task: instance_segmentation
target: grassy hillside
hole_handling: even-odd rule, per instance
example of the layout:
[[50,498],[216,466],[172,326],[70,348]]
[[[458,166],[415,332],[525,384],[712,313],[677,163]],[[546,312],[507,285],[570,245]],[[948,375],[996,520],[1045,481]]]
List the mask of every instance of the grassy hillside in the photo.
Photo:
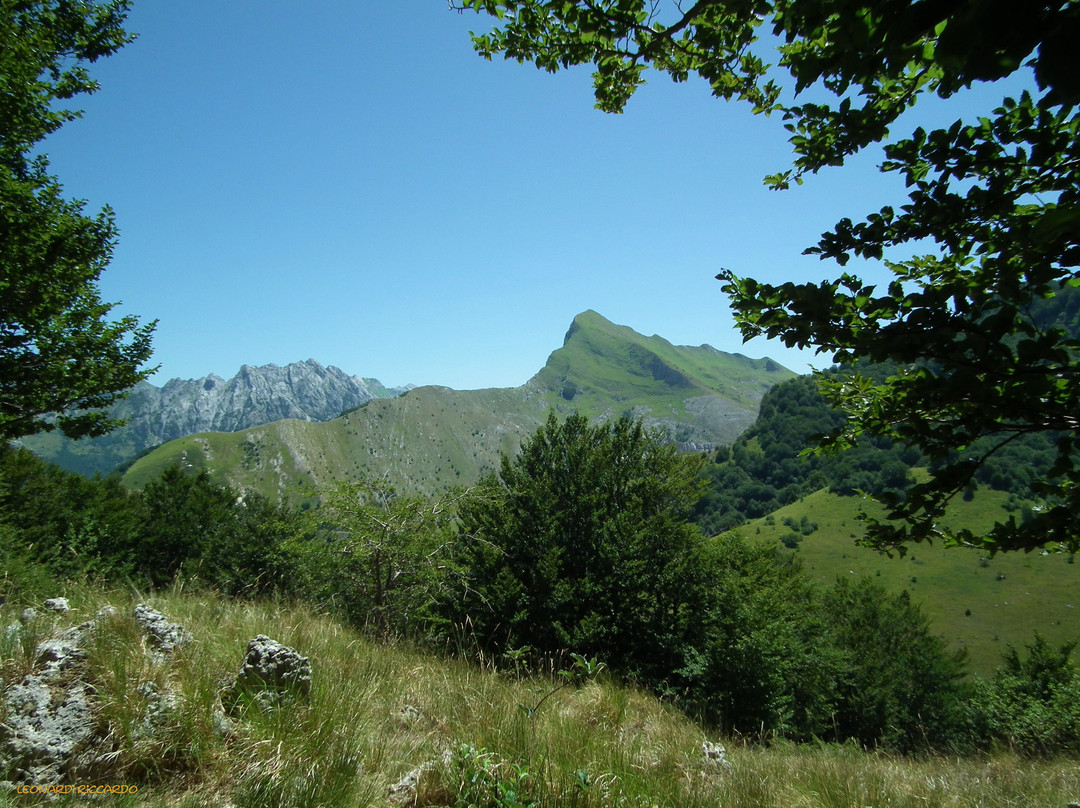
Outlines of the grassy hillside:
[[521,438],[541,424],[549,406],[544,398],[526,396],[521,389],[464,391],[424,386],[396,399],[379,399],[327,423],[281,421],[235,433],[205,433],[173,441],[135,462],[124,476],[124,482],[138,488],[176,462],[193,469],[208,468],[216,478],[238,489],[254,490],[271,499],[300,498],[338,480],[384,479],[401,491],[431,493],[475,482],[484,471],[496,467],[500,452],[515,452]]
[[[93,681],[98,719],[108,733],[111,753],[97,763],[87,782],[137,786],[137,794],[105,798],[109,804],[175,808],[228,804],[240,808],[304,808],[390,805],[389,789],[420,766],[416,804],[435,806],[628,806],[686,808],[913,806],[933,808],[1062,807],[1080,794],[1080,772],[1072,761],[1023,761],[1004,754],[987,759],[906,759],[860,752],[853,747],[740,747],[729,740],[728,766],[705,760],[701,744],[717,739],[662,702],[605,677],[552,693],[561,679],[494,668],[480,661],[448,660],[405,648],[375,644],[329,618],[301,608],[163,593],[150,601],[171,620],[183,623],[195,639],[165,664],[150,658],[131,615],[137,594],[69,589],[73,612],[40,618],[30,642],[14,643],[8,634],[0,658],[3,678],[19,678],[31,663],[26,654],[35,641],[83,620],[108,603],[119,613],[98,623],[83,674]],[[223,726],[217,694],[239,668],[248,640],[263,633],[311,658],[313,684],[310,701],[265,714],[253,707]],[[154,717],[155,732],[146,732],[146,711],[153,693],[169,695],[168,709]],[[0,791],[0,805],[23,805],[34,799]],[[0,605],[0,621],[11,623],[22,604]],[[80,805],[82,797],[61,797],[52,805]]]
[[[839,497],[822,489],[739,529],[746,537],[779,543],[781,536],[795,532],[785,521],[816,523],[818,529],[802,538],[795,553],[810,576],[828,584],[840,576],[871,576],[892,591],[907,590],[931,620],[933,628],[955,645],[969,648],[971,670],[988,675],[999,663],[1007,642],[1019,648],[1032,639],[1036,630],[1055,645],[1080,640],[1080,565],[1074,565],[1066,555],[1000,554],[992,558],[972,550],[926,545],[915,545],[904,558],[886,556],[854,544],[862,529],[856,515],[860,508],[876,506],[855,497]],[[948,519],[953,525],[979,532],[1002,514],[1007,494],[983,489],[972,501],[956,501]]]
[[716,432],[730,432],[729,442],[753,422],[761,396],[773,385],[795,375],[768,359],[753,360],[738,354],[728,354],[705,345],[699,347],[675,346],[660,336],[645,337],[626,327],[611,323],[595,312],[588,311],[575,317],[561,348],[555,351],[531,383],[556,394],[584,414],[595,417],[611,411],[617,414],[639,408],[647,419],[673,424],[692,415],[706,422],[696,429],[688,424],[690,434],[699,433],[698,439],[714,443]]
[[521,388],[460,391],[439,387],[420,387],[399,398],[375,400],[332,421],[322,423],[283,421],[234,433],[205,433],[170,442],[136,461],[125,473],[124,482],[138,488],[170,464],[209,469],[215,478],[234,487],[256,491],[272,499],[297,498],[338,480],[385,479],[403,492],[432,493],[475,482],[485,470],[497,467],[500,452],[514,454],[521,440],[535,430],[551,408],[605,418],[631,412],[675,441],[708,444],[730,442],[753,422],[761,398],[770,386],[795,375],[769,360],[753,360],[703,347],[676,347],[659,337],[644,337],[591,311],[576,317],[563,346],[552,354],[545,368]]

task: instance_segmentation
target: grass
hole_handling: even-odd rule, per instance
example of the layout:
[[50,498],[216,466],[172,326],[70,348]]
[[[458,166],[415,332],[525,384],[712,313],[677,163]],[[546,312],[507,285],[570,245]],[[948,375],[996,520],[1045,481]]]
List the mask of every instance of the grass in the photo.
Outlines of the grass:
[[[447,659],[402,646],[374,644],[340,623],[301,606],[235,602],[204,594],[165,593],[149,598],[170,620],[183,623],[196,638],[164,666],[148,657],[130,612],[138,594],[71,588],[72,613],[47,618],[51,630],[82,621],[110,602],[120,613],[104,621],[90,648],[88,673],[97,689],[100,716],[116,752],[97,772],[97,782],[139,785],[138,794],[104,799],[109,805],[179,806],[386,806],[390,787],[419,766],[418,804],[449,806],[682,806],[709,808],[806,808],[1051,806],[1059,808],[1080,797],[1080,764],[1073,760],[1031,761],[1002,755],[984,759],[906,758],[866,753],[850,746],[750,747],[728,740],[730,769],[704,759],[700,745],[712,737],[669,705],[605,676],[552,694],[536,713],[535,728],[522,705],[534,706],[561,681],[539,672],[525,677],[476,660]],[[252,710],[223,734],[216,714],[220,689],[238,670],[248,640],[263,632],[310,657],[314,675],[310,702],[267,714]],[[0,674],[9,682],[28,667],[26,644],[4,646]],[[179,694],[159,719],[158,733],[145,733],[146,708],[155,691]],[[0,608],[0,622],[7,625],[17,613],[11,603]],[[31,805],[29,798],[7,794],[0,804]],[[56,805],[83,805],[75,798],[61,798]]]
[[[803,538],[795,552],[809,576],[829,585],[839,577],[870,576],[895,593],[906,589],[928,617],[935,632],[943,635],[955,646],[967,647],[971,671],[988,675],[1001,662],[1001,654],[1010,643],[1019,648],[1031,640],[1036,629],[1053,645],[1080,640],[1080,565],[1072,564],[1068,556],[1008,553],[989,559],[985,553],[963,548],[943,548],[939,545],[915,545],[904,558],[887,556],[855,544],[862,531],[857,516],[859,508],[873,506],[856,497],[841,497],[821,490],[737,530],[750,539],[773,542],[793,530],[782,522],[786,518],[799,522],[804,515],[819,528]],[[972,501],[955,501],[948,519],[956,527],[966,527],[975,532],[986,529],[1001,513],[1008,495],[994,491],[980,491]]]

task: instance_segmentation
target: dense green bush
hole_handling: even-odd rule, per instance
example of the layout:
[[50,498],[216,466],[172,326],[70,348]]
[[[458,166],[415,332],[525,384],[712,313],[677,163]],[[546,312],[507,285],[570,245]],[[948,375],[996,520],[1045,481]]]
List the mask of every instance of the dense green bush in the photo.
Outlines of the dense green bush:
[[527,646],[540,654],[556,654],[568,650],[601,658],[615,670],[655,685],[681,666],[688,639],[698,631],[707,591],[699,531],[685,519],[697,496],[698,458],[679,454],[628,417],[597,427],[576,413],[560,423],[552,412],[544,426],[524,444],[516,460],[504,456],[499,474],[487,477],[478,488],[478,496],[462,509],[462,554],[470,579],[453,615],[459,622],[468,622],[481,644],[500,652]]
[[172,465],[142,490],[141,498],[146,520],[139,534],[137,562],[139,572],[154,585],[167,584],[179,575],[192,582],[200,582],[232,595],[251,595],[291,588],[290,564],[282,546],[297,528],[297,516],[288,509],[273,505],[257,495],[246,493],[242,496],[228,488],[215,484],[205,470],[191,475]]
[[854,583],[842,578],[822,596],[821,603],[828,621],[828,642],[840,653],[841,663],[835,678],[836,698],[830,730],[826,736],[838,740],[855,740],[866,746],[881,746],[905,750],[927,747],[944,748],[953,742],[961,699],[959,681],[963,672],[964,652],[950,654],[943,639],[930,633],[927,620],[905,591],[894,597],[867,578]]
[[11,565],[35,565],[55,580],[82,576],[154,586],[170,584],[176,576],[215,587],[228,594],[256,594],[289,587],[288,560],[281,549],[284,541],[295,529],[295,515],[254,495],[243,496],[213,483],[205,472],[191,476],[175,466],[167,469],[141,492],[129,491],[114,477],[89,479],[40,460],[25,450],[0,446],[0,550]]
[[[454,617],[471,628],[481,645],[496,653],[527,649],[553,658],[571,651],[602,659],[615,671],[669,697],[713,727],[754,735],[855,739],[871,745],[914,744],[914,733],[945,719],[945,696],[955,673],[940,641],[928,636],[925,620],[905,599],[889,600],[876,590],[842,588],[822,598],[795,562],[732,535],[706,540],[686,519],[696,497],[695,458],[677,454],[628,418],[596,427],[579,415],[560,422],[553,415],[512,460],[504,457],[500,473],[483,481],[480,496],[462,509],[462,550],[468,582]],[[860,705],[844,707],[863,683],[872,688]],[[883,632],[873,648],[859,630]],[[889,644],[917,641],[907,654]],[[886,652],[892,667],[877,671]],[[847,710],[840,724],[833,718],[842,707]]]
[[139,497],[124,489],[115,478],[89,479],[39,459],[26,450],[0,444],[0,521],[10,529],[8,550],[42,565],[55,577],[62,578],[80,574],[118,576],[131,575],[135,567],[135,549],[145,518]]
[[817,608],[814,588],[795,559],[778,557],[772,550],[731,535],[707,541],[703,564],[708,582],[707,607],[700,616],[700,630],[687,654],[688,662],[678,673],[683,705],[694,715],[725,732],[735,732],[761,739],[776,736],[805,739],[825,734],[833,705],[833,680],[839,661],[833,648],[825,642],[826,626],[821,611]]
[[1011,645],[1004,654],[1002,664],[991,679],[977,679],[970,684],[965,713],[966,744],[968,748],[981,749],[996,745],[1024,754],[1044,755],[1080,752],[1080,673],[1069,658],[1076,642],[1053,648],[1037,633],[1023,656]]

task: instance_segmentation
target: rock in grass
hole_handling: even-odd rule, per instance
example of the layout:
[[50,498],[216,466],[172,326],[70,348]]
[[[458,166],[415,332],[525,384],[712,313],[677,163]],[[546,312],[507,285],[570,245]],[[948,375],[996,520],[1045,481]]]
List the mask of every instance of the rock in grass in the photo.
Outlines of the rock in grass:
[[[4,689],[2,696],[4,721],[0,725],[0,777],[10,778],[0,785],[14,787],[10,781],[31,785],[70,784],[94,775],[101,763],[114,757],[110,744],[111,729],[95,716],[95,687],[88,677],[86,648],[93,633],[118,613],[114,607],[106,606],[91,620],[39,642],[34,651],[32,671],[19,682]],[[137,608],[135,617],[151,638],[150,651],[156,656],[191,638],[181,627],[170,624],[160,613],[148,607]],[[178,700],[172,693],[163,691],[148,681],[139,689],[147,702],[147,712],[136,734],[149,737],[165,728]],[[32,614],[25,622],[35,620]]]
[[81,668],[85,657],[84,644],[95,626],[88,622],[39,643],[34,652],[34,670],[3,693],[5,720],[0,726],[0,772],[15,781],[35,785],[50,785],[75,777],[90,761],[97,726],[92,713],[90,700],[94,687],[81,679]]
[[310,661],[296,651],[264,635],[258,635],[249,643],[246,655],[235,681],[222,697],[223,705],[228,712],[233,713],[246,702],[257,703],[262,709],[271,709],[300,700],[309,700],[312,677]]
[[160,657],[165,657],[172,653],[176,648],[189,642],[192,638],[182,625],[169,623],[166,617],[160,612],[145,604],[139,604],[134,607],[135,620],[143,630],[152,649]]
[[720,766],[726,769],[731,769],[731,764],[727,757],[727,752],[725,747],[719,742],[714,743],[705,740],[702,745],[703,756],[706,762],[711,764]]
[[58,597],[47,599],[43,602],[45,608],[58,613],[65,613],[70,610],[68,598]]

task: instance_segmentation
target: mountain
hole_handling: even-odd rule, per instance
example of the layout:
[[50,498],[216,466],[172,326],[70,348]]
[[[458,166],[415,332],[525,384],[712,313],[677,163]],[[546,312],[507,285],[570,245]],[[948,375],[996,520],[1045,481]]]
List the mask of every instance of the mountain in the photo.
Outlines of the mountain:
[[730,443],[755,421],[759,402],[768,388],[795,375],[770,359],[753,360],[739,354],[724,353],[706,344],[698,347],[676,346],[659,336],[645,337],[625,326],[615,325],[590,309],[576,317],[566,335],[563,346],[551,354],[545,366],[526,386],[557,395],[559,404],[598,418],[630,412],[668,433],[669,439],[706,449],[718,443]]
[[552,408],[562,412],[579,411],[601,421],[631,413],[686,448],[701,449],[732,441],[754,421],[761,398],[771,386],[796,375],[772,361],[725,353],[708,346],[675,346],[659,336],[646,337],[588,310],[574,319],[561,348],[554,351],[543,369],[521,387],[462,391],[433,386],[416,388],[397,398],[374,399],[324,424],[287,419],[230,434],[214,433],[193,435],[168,443],[136,461],[125,474],[124,481],[138,487],[172,464],[209,469],[218,480],[278,500],[348,479],[385,479],[402,492],[430,493],[475,482],[484,471],[498,466],[500,453],[514,454],[523,438],[535,431]]
[[313,359],[280,367],[273,364],[258,366],[244,365],[229,381],[212,374],[196,380],[171,379],[159,388],[145,381],[135,387],[127,398],[113,406],[110,415],[129,422],[106,436],[90,440],[72,441],[55,432],[27,437],[20,442],[34,453],[69,470],[85,474],[106,473],[148,449],[185,436],[203,432],[232,432],[279,420],[326,421],[375,398],[392,397],[404,392],[409,388],[385,388],[378,380],[348,375],[335,366],[325,367]]

